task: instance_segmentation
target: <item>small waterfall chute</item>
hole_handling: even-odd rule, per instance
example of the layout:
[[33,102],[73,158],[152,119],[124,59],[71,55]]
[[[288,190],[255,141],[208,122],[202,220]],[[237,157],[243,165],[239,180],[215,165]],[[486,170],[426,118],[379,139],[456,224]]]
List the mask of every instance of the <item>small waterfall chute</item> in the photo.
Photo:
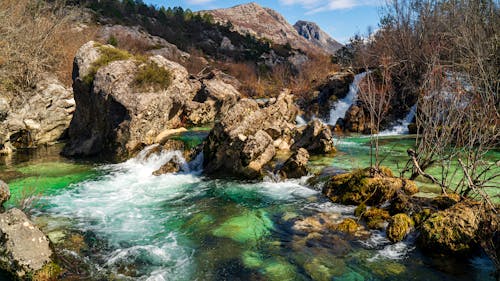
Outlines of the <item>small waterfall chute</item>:
[[385,130],[377,135],[381,136],[404,135],[409,133],[408,125],[412,122],[414,118],[416,113],[417,106],[416,104],[411,107],[409,112],[408,113],[405,118],[396,121],[395,125],[390,129]]
[[336,125],[339,118],[344,118],[347,111],[354,102],[356,101],[359,89],[359,84],[362,79],[367,75],[367,71],[359,74],[355,75],[354,79],[349,88],[348,94],[342,99],[337,102],[331,110],[330,113],[329,119],[327,123],[330,125]]

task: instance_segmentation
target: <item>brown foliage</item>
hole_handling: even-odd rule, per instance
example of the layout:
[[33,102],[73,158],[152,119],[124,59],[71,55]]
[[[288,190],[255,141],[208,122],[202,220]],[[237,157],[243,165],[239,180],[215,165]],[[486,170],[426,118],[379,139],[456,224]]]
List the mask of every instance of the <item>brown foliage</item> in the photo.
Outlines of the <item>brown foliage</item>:
[[65,6],[63,2],[56,1],[49,4],[43,1],[27,0],[5,0],[0,2],[0,86],[14,92],[21,92],[34,87],[41,75],[48,72],[57,74],[59,78],[67,84],[71,82],[71,73],[73,57],[77,49],[85,42],[93,37],[94,29],[77,25],[77,21],[80,15],[78,10]]

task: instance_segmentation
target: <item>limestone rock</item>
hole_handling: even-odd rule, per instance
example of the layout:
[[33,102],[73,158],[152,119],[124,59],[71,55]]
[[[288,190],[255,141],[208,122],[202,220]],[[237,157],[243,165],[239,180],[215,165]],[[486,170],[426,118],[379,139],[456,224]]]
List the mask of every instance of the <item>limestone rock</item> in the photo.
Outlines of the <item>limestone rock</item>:
[[21,210],[17,209],[11,209],[5,213],[0,214],[0,252],[0,268],[10,273],[17,278],[22,279],[31,274],[35,273],[51,262],[52,251],[49,246],[49,241],[45,235],[31,222]]
[[0,134],[0,148],[4,153],[8,153],[18,148],[28,148],[35,147],[46,144],[53,144],[63,137],[70,123],[75,107],[75,102],[72,91],[64,86],[61,82],[50,76],[46,76],[37,83],[36,87],[32,92],[23,94],[23,96],[14,96],[9,100],[5,98],[0,99]]
[[283,165],[283,167],[279,170],[279,174],[280,174],[282,178],[299,178],[308,175],[307,165],[309,158],[309,154],[306,149],[300,148],[293,155],[289,157]]
[[3,204],[10,199],[10,195],[11,196],[9,187],[6,183],[1,180],[0,181],[0,209],[4,208],[3,207]]
[[333,144],[333,137],[331,131],[327,125],[322,124],[319,120],[315,119],[310,121],[304,131],[296,136],[294,144],[292,146],[292,151],[301,148],[306,149],[309,153],[314,154],[323,154],[332,153],[336,151],[336,150]]
[[298,112],[291,95],[287,92],[282,92],[277,99],[260,108],[256,101],[248,99],[242,99],[231,108],[214,127],[210,133],[204,145],[204,171],[208,174],[217,174],[221,173],[242,176],[248,178],[258,178],[261,174],[261,169],[275,156],[276,152],[274,145],[274,140],[290,133],[294,127],[293,123]]
[[343,45],[336,41],[320,28],[316,23],[312,22],[304,21],[300,20],[295,23],[294,27],[300,35],[317,46],[331,54],[335,54],[335,52],[343,46]]

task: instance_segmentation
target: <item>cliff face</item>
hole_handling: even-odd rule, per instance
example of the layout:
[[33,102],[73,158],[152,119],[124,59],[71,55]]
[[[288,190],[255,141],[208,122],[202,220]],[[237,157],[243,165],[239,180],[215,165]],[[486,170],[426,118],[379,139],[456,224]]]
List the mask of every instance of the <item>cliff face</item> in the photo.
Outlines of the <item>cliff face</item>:
[[278,44],[284,45],[288,43],[294,48],[303,49],[301,50],[321,51],[321,47],[310,42],[300,35],[294,27],[286,21],[282,15],[271,9],[263,7],[255,3],[250,3],[235,6],[230,8],[202,11],[200,12],[212,15],[215,21],[221,23],[225,23],[230,22],[234,30],[242,34],[249,34],[259,38],[267,38]]
[[302,21],[298,21],[294,26],[297,32],[307,40],[318,47],[332,54],[342,47],[343,45],[338,42],[332,38],[325,32],[314,22]]

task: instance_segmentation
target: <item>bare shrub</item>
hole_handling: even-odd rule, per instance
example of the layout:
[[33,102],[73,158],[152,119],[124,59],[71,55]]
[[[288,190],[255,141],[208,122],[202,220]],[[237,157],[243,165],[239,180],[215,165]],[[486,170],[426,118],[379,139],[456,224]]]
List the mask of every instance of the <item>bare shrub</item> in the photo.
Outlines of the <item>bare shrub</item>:
[[78,48],[93,35],[93,28],[76,28],[75,22],[78,17],[78,11],[65,5],[64,1],[56,1],[48,3],[43,1],[27,0],[2,0],[0,4],[0,87],[15,92],[22,92],[34,87],[41,75],[47,72],[55,72],[67,85],[71,80],[72,59]]

